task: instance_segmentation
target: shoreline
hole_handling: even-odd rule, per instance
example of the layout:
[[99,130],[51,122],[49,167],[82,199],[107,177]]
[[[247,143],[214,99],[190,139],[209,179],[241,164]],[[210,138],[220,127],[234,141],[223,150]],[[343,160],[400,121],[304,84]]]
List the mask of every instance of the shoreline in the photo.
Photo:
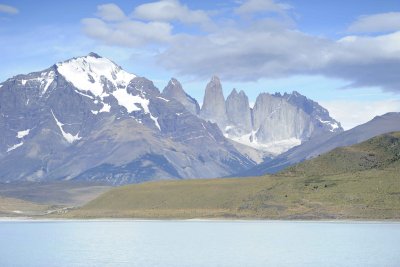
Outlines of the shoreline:
[[348,223],[355,224],[400,224],[400,219],[376,220],[370,220],[366,219],[354,220],[349,219],[331,220],[333,219],[327,220],[322,219],[320,220],[294,220],[272,219],[245,219],[223,218],[211,218],[207,219],[201,218],[183,219],[169,218],[171,219],[163,218],[165,219],[153,218],[155,219],[147,218],[92,218],[94,219],[74,218],[70,219],[66,218],[46,218],[24,217],[0,217],[0,223],[3,222],[222,222],[220,223],[229,222],[235,222],[240,223],[244,222],[249,223],[323,223],[344,224]]

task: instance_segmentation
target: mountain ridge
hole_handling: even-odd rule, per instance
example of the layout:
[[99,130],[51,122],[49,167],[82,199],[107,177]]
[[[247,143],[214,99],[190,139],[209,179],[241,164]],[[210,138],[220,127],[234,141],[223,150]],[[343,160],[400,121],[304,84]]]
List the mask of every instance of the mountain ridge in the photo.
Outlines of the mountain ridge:
[[[33,181],[82,179],[87,180],[97,176],[95,182],[104,182],[118,184],[158,179],[175,179],[180,177],[191,178],[224,176],[228,174],[254,165],[254,163],[235,149],[225,138],[217,127],[192,114],[178,101],[164,97],[150,80],[126,72],[112,61],[93,54],[70,59],[54,65],[46,70],[23,75],[18,75],[1,83],[0,96],[0,130],[3,134],[0,138],[0,173],[2,180],[8,182],[24,180]],[[126,167],[131,162],[144,172],[130,173],[126,172]],[[81,174],[90,170],[93,176],[90,178]],[[96,168],[100,166],[110,166],[107,168]]]

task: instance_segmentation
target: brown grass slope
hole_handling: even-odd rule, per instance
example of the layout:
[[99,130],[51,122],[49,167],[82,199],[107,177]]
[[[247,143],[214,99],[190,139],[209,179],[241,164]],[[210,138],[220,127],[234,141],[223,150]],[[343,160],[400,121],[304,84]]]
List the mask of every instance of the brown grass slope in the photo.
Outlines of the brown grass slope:
[[30,216],[44,215],[51,207],[47,205],[26,201],[19,199],[13,198],[9,198],[0,196],[0,217],[11,217]]
[[283,172],[276,176],[266,176],[253,178],[239,179],[191,180],[182,181],[156,182],[126,186],[112,189],[79,209],[73,210],[65,215],[69,217],[89,218],[106,217],[152,218],[253,218],[288,219],[400,219],[400,192],[399,143],[400,133],[393,133],[374,138],[355,146],[337,149],[310,161],[302,163]]

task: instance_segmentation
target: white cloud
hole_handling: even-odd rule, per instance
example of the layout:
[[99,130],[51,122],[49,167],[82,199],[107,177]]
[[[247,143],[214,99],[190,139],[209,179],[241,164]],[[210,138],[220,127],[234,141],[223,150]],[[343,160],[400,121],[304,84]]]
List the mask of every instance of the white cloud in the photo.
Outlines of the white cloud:
[[100,5],[96,8],[98,9],[97,15],[102,19],[105,21],[121,21],[126,19],[126,16],[122,10],[116,5],[111,3],[112,4],[106,4]]
[[4,13],[14,15],[19,13],[19,10],[15,7],[9,5],[1,4],[0,5],[0,13]]
[[170,24],[162,22],[144,22],[129,20],[116,23],[109,23],[97,18],[82,19],[83,29],[87,36],[101,41],[109,45],[117,45],[130,47],[133,46],[142,46],[148,44],[169,42],[172,38],[171,32],[173,27]]
[[288,10],[292,8],[290,5],[284,3],[280,3],[276,2],[273,0],[245,0],[240,6],[235,9],[235,13],[240,14],[249,14],[263,12],[270,12],[283,14],[284,13]]
[[206,24],[210,22],[208,15],[204,11],[200,10],[193,10],[189,9],[186,5],[182,5],[178,0],[161,0],[161,1],[144,4],[138,6],[134,9],[133,16],[137,18],[146,20],[151,21],[164,21],[168,22],[173,21],[179,21],[183,23],[192,24]]
[[311,75],[322,75],[342,79],[348,81],[350,87],[373,87],[378,86],[388,91],[400,92],[400,76],[397,72],[400,68],[400,32],[377,36],[367,37],[350,36],[337,41],[310,35],[298,31],[277,26],[266,21],[260,21],[246,28],[221,28],[217,31],[207,35],[199,36],[183,36],[175,39],[173,43],[159,57],[160,62],[169,69],[173,69],[179,74],[206,77],[216,73],[225,79],[242,81],[257,80],[263,78],[276,78],[302,74]]
[[326,108],[327,108],[331,116],[340,122],[345,130],[351,129],[356,126],[367,122],[374,118],[375,116],[382,115],[389,112],[400,112],[400,99],[395,99],[393,100],[371,101],[350,101],[346,100],[334,101],[321,101],[320,104]]
[[187,6],[183,5],[177,0],[163,0],[159,1],[140,5],[136,7],[130,17],[126,16],[118,5],[111,3],[97,6],[97,18],[86,18],[82,20],[83,30],[87,36],[100,41],[108,45],[117,45],[129,47],[133,47],[156,44],[169,43],[174,37],[172,33],[173,26],[172,22],[178,21],[187,24],[198,24],[201,26],[210,26],[211,21],[206,13],[201,10],[190,10]]
[[203,36],[181,36],[175,39],[169,48],[162,53],[159,58],[160,62],[169,69],[173,69],[183,75],[194,75],[202,77],[208,77],[213,74],[221,75],[225,79],[246,81],[259,79],[263,77],[274,78],[296,73],[306,72],[319,68],[324,61],[325,49],[331,44],[323,39],[313,37],[297,31],[286,29],[264,21],[245,29],[235,28],[221,28],[217,31]]
[[348,31],[351,32],[362,33],[383,32],[400,31],[400,12],[389,12],[387,13],[383,13],[364,16],[360,17],[348,27]]
[[[175,71],[176,75],[185,75],[203,78],[216,74],[227,80],[234,81],[256,81],[263,78],[269,79],[286,77],[294,75],[320,75],[346,80],[349,87],[374,87],[378,86],[387,91],[400,92],[400,76],[397,72],[400,68],[400,31],[372,36],[348,36],[338,40],[334,40],[304,33],[293,27],[288,26],[281,18],[272,17],[267,14],[261,15],[249,21],[245,17],[223,22],[217,18],[206,16],[207,11],[189,9],[177,0],[162,0],[135,7],[132,18],[112,23],[103,17],[83,19],[84,31],[88,36],[109,45],[118,45],[130,47],[157,44],[160,48],[155,56],[159,64],[169,70]],[[231,12],[245,14],[261,11],[273,12],[281,14],[291,8],[289,5],[268,0],[246,0]],[[217,27],[203,27],[201,32],[172,32],[176,23],[195,23],[202,26],[208,21]]]

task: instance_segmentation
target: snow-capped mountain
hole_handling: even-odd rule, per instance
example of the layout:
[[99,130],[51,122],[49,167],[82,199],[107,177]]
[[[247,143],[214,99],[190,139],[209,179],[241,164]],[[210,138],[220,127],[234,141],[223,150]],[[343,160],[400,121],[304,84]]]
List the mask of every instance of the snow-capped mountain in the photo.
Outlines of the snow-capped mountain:
[[267,152],[277,155],[289,149],[313,138],[317,136],[331,133],[342,132],[343,129],[337,121],[330,117],[329,112],[318,104],[295,91],[290,94],[285,93],[284,96],[278,93],[274,94],[262,93],[257,98],[254,107],[250,109],[248,97],[243,91],[238,92],[234,89],[225,101],[220,80],[214,76],[209,83],[206,88],[203,105],[200,112],[200,117],[206,120],[217,123],[220,128],[226,137],[236,142]]
[[178,80],[172,78],[161,94],[150,80],[127,72],[110,60],[93,53],[86,56],[74,58],[56,64],[45,70],[11,78],[0,84],[0,182],[58,180],[81,180],[120,184],[160,179],[175,179],[220,177],[243,172],[273,154],[278,154],[307,140],[328,136],[343,131],[339,123],[330,117],[328,111],[313,101],[295,92],[288,94],[260,94],[251,109],[245,92],[234,89],[225,101],[219,77],[214,76],[206,87],[203,105],[201,110],[197,101],[186,93]]
[[94,53],[85,56],[71,59],[54,65],[46,70],[13,77],[0,84],[0,176],[2,181],[65,179],[91,180],[119,184],[158,179],[215,177],[228,175],[253,166],[254,162],[241,154],[223,135],[216,125],[205,121],[193,114],[174,97],[161,94],[150,80],[127,72],[113,62]]

